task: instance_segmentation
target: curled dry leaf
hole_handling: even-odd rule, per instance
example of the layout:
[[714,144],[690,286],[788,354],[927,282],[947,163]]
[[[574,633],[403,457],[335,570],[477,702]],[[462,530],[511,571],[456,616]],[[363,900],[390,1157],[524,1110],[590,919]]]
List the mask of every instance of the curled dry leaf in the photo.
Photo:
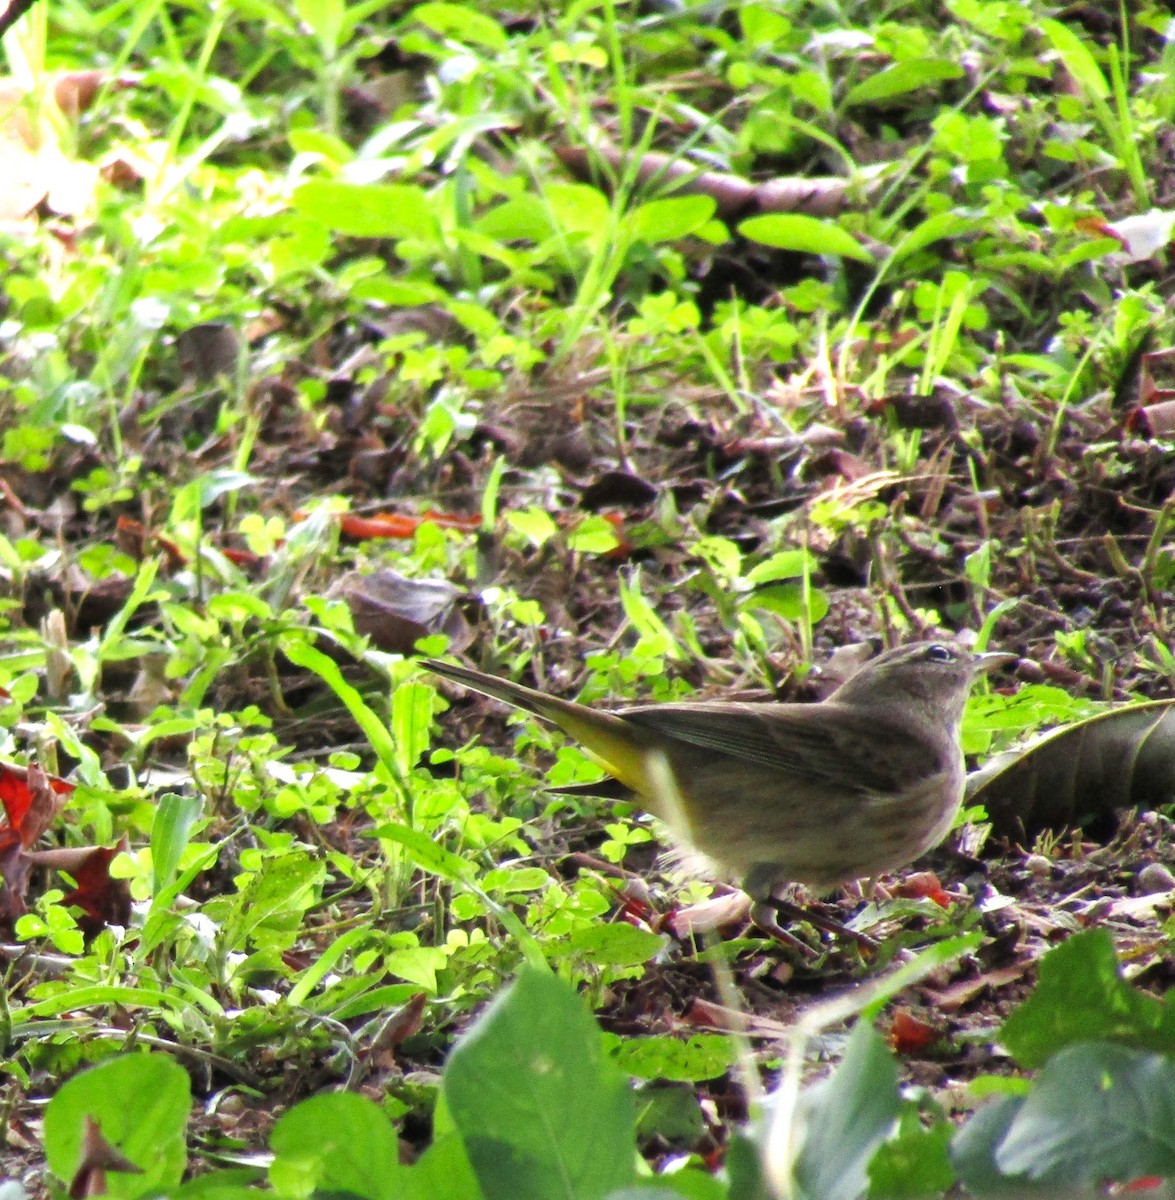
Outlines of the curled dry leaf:
[[7,827],[0,826],[0,841],[18,840],[23,847],[29,848],[53,822],[65,803],[63,798],[74,790],[74,785],[44,772],[35,763],[26,767],[4,763],[0,767],[0,797],[7,819]]
[[344,600],[351,612],[356,630],[370,637],[379,648],[390,653],[408,654],[420,638],[439,633],[448,635],[450,651],[459,652],[472,642],[472,633],[457,604],[460,594],[457,588],[445,581],[408,579],[389,567],[370,574],[351,572],[341,577],[330,589],[330,596]]
[[895,1052],[901,1055],[911,1055],[923,1053],[927,1048],[943,1036],[942,1031],[933,1024],[916,1016],[907,1009],[900,1009],[895,1012],[892,1020],[888,1039]]
[[997,755],[967,780],[967,804],[983,804],[995,834],[1024,841],[1045,830],[1059,830],[1112,820],[1115,811],[1128,808],[1152,809],[1175,800],[1175,701],[1165,700],[1120,708],[1048,733],[1024,748]]

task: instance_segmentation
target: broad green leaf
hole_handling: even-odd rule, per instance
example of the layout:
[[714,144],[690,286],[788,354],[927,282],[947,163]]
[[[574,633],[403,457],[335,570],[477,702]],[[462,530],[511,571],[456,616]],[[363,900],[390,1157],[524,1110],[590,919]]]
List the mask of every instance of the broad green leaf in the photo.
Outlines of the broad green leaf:
[[598,1200],[635,1181],[636,1148],[633,1098],[626,1078],[603,1053],[601,1032],[574,989],[555,977],[527,968],[453,1050],[443,1078],[443,1095],[452,1120],[459,1130],[486,1200],[550,1200],[554,1197]]
[[385,275],[378,275],[357,281],[350,290],[350,295],[356,299],[376,301],[394,307],[410,307],[434,303],[443,304],[449,298],[445,292],[430,281],[411,278],[391,278]]
[[691,548],[692,552],[709,564],[716,574],[731,582],[738,580],[742,571],[742,553],[738,545],[728,538],[717,536],[709,536],[699,539]]
[[331,658],[308,643],[305,634],[299,631],[289,633],[280,639],[281,648],[292,663],[312,671],[331,687],[363,731],[380,761],[393,779],[397,778],[398,761],[395,743],[387,727],[366,703],[361,695],[344,677],[338,665]]
[[168,793],[159,798],[151,831],[152,895],[156,896],[173,882],[183,852],[188,845],[191,829],[201,812],[202,802],[200,796]]
[[870,1161],[868,1171],[870,1181],[869,1200],[919,1200],[944,1194],[956,1181],[956,1173],[951,1164],[949,1150],[953,1127],[945,1120],[928,1128],[905,1132],[881,1145]]
[[538,196],[528,195],[508,200],[491,209],[476,220],[473,227],[476,232],[503,242],[513,242],[524,241],[539,242],[551,236],[556,229],[549,209]]
[[620,581],[620,592],[621,602],[626,616],[652,653],[679,661],[686,657],[680,644],[657,613],[654,607],[641,590],[640,571],[635,569],[628,579]]
[[818,565],[814,557],[807,551],[800,548],[776,553],[758,564],[747,573],[746,580],[749,584],[754,585],[801,577],[807,572],[815,570]]
[[583,519],[572,529],[568,531],[566,541],[569,549],[582,554],[606,554],[614,550],[621,544],[616,527],[603,516],[598,514],[591,514]]
[[943,81],[963,78],[964,70],[958,63],[943,59],[921,58],[895,64],[869,77],[850,89],[843,102],[847,106],[864,105],[906,94],[921,88],[933,86]]
[[667,938],[622,922],[592,925],[575,930],[569,937],[568,948],[574,954],[594,963],[615,966],[637,966],[649,961],[664,949],[667,943]]
[[506,514],[506,522],[509,527],[524,537],[535,547],[540,547],[558,533],[558,527],[552,517],[545,510],[535,507],[522,510],[515,510]]
[[440,1133],[435,1128],[433,1140],[418,1160],[402,1176],[404,1183],[403,1200],[486,1200],[479,1186],[460,1135],[451,1131]]
[[688,1086],[657,1081],[639,1086],[634,1092],[638,1114],[637,1133],[642,1140],[657,1137],[672,1145],[695,1145],[705,1135],[705,1122],[695,1089]]
[[345,22],[346,8],[345,0],[295,0],[295,10],[298,16],[309,28],[320,44],[326,57],[333,58],[339,46]]
[[740,223],[738,230],[742,235],[762,244],[794,252],[841,256],[868,263],[873,263],[873,256],[847,231],[835,223],[800,214],[771,214],[752,217]]
[[956,238],[975,231],[981,227],[979,221],[953,212],[944,212],[931,215],[921,222],[902,239],[894,249],[892,262],[896,263],[909,256],[940,240]]
[[806,595],[801,584],[778,583],[762,587],[747,595],[742,604],[749,608],[758,608],[777,613],[786,619],[796,621],[805,619],[817,623],[825,617],[830,607],[830,601],[826,593],[816,587],[809,588]]
[[189,1179],[169,1193],[169,1200],[258,1200],[257,1184],[263,1181],[264,1173],[260,1167],[237,1167],[213,1170]]
[[356,237],[402,239],[411,237],[434,242],[439,236],[435,213],[435,204],[421,188],[410,185],[361,184],[316,179],[303,184],[294,191],[293,203],[298,212],[343,235]]
[[691,195],[653,200],[641,205],[627,216],[626,223],[632,237],[653,244],[676,240],[691,234],[704,225],[714,214],[716,203],[712,197],[700,195]]
[[203,474],[177,490],[169,517],[169,524],[174,525],[195,519],[199,513],[206,509],[226,495],[249,488],[260,486],[260,480],[248,473],[230,469],[220,469]]
[[107,1195],[129,1199],[162,1193],[179,1184],[187,1162],[185,1138],[187,1121],[191,1108],[191,1088],[187,1072],[169,1057],[161,1054],[128,1054],[109,1060],[76,1076],[61,1086],[47,1107],[44,1119],[44,1140],[49,1167],[58,1178],[69,1184],[81,1166],[86,1118],[96,1121],[104,1139],[124,1156],[143,1170],[141,1174],[111,1172],[107,1173]]
[[801,1193],[808,1200],[859,1200],[868,1187],[867,1166],[875,1151],[894,1129],[900,1112],[897,1065],[892,1053],[867,1021],[860,1020],[851,1034],[841,1063],[826,1080],[804,1090],[797,1113],[805,1133],[794,1173]]
[[1103,1185],[1107,1182],[1127,1182],[1140,1176],[1175,1176],[1175,1062],[1171,1057],[1104,1042],[1073,1044],[1048,1061],[995,1152],[995,1163],[1003,1173],[1024,1176],[1060,1187]]
[[581,232],[597,236],[601,235],[612,219],[609,203],[604,194],[597,189],[586,184],[568,183],[557,183],[549,186],[543,193],[557,227],[569,232]]
[[402,682],[393,689],[391,704],[391,732],[396,747],[397,761],[401,774],[407,776],[429,747],[435,689],[422,683]]
[[1042,725],[1059,725],[1082,720],[1096,714],[1098,707],[1094,702],[1052,685],[1027,684],[1010,696],[993,692],[973,695],[969,701],[967,713],[969,723],[974,723],[977,729],[992,732],[1031,733]]
[[206,604],[206,611],[208,615],[222,621],[241,623],[250,618],[261,621],[270,620],[274,615],[272,607],[261,597],[252,593],[233,591],[211,596]]
[[996,1153],[1025,1100],[1023,1096],[1004,1096],[982,1105],[955,1134],[950,1146],[950,1158],[961,1182],[966,1186],[968,1194],[982,1199],[988,1197],[1015,1197],[1027,1200],[1039,1191],[1052,1200],[1057,1200],[1056,1189],[1050,1186],[1037,1188],[1021,1176],[1013,1180],[996,1166]]
[[525,867],[521,868],[499,867],[485,872],[481,879],[481,888],[488,893],[510,894],[545,890],[552,882],[550,873],[542,867]]
[[1042,958],[1037,987],[1004,1023],[998,1038],[1024,1068],[1040,1067],[1051,1057],[1075,1042],[1110,1040],[1133,1046],[1175,1054],[1175,1018],[1168,1003],[1133,987],[1121,977],[1111,934],[1105,930],[1090,930],[1077,934]]
[[282,854],[265,858],[260,867],[245,883],[240,893],[226,901],[231,907],[223,929],[223,940],[228,949],[240,951],[245,949],[246,942],[265,922],[281,917],[291,918],[303,912],[309,905],[327,873],[324,865],[305,852],[289,850]]
[[419,5],[408,14],[407,20],[419,22],[437,33],[461,43],[480,46],[496,53],[507,49],[509,42],[501,26],[480,7],[453,3],[436,2]]
[[[730,1197],[739,1200],[776,1200],[785,1193],[771,1186],[764,1177],[764,1165],[758,1145],[745,1133],[737,1130],[731,1138],[726,1154],[725,1169],[730,1181]],[[797,1196],[793,1189],[792,1195],[798,1200],[804,1200],[803,1196]]]
[[354,150],[342,139],[319,129],[293,129],[288,134],[290,146],[297,154],[314,154],[331,162],[343,164],[352,161],[355,156]]
[[422,831],[398,824],[386,824],[377,828],[372,835],[393,842],[405,848],[411,861],[424,870],[453,882],[467,881],[473,875],[473,867],[470,862],[446,850],[431,836]]
[[269,1169],[271,1183],[278,1195],[347,1195],[368,1200],[398,1200],[402,1196],[397,1132],[385,1114],[371,1099],[341,1091],[312,1097],[296,1105],[276,1123],[270,1139],[275,1158]]
[[188,1001],[177,993],[151,988],[99,984],[72,988],[69,992],[60,993],[21,1008],[14,1013],[14,1024],[18,1025],[33,1018],[53,1016],[97,1007],[120,1006],[129,1010],[162,1009],[183,1013],[189,1006]]
[[645,1079],[663,1079],[682,1082],[693,1082],[718,1078],[733,1065],[737,1057],[737,1044],[733,1038],[719,1034],[697,1034],[687,1040],[666,1036],[608,1038],[612,1060],[628,1075]]

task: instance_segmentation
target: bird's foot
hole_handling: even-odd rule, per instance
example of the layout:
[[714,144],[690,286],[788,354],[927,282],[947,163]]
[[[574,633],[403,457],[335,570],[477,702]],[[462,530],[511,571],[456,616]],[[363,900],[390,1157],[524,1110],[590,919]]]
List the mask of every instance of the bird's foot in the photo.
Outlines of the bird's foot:
[[875,939],[852,929],[811,907],[804,907],[776,897],[754,902],[751,911],[751,918],[760,929],[791,947],[799,949],[810,957],[814,956],[813,950],[782,927],[779,922],[780,916],[792,921],[805,921],[838,937],[842,937],[852,941],[865,951],[876,952],[880,945]]

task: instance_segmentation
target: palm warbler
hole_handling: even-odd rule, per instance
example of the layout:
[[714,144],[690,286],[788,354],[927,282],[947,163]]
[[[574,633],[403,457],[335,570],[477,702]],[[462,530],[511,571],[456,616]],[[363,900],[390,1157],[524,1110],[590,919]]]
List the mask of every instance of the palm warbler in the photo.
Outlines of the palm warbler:
[[712,702],[648,704],[609,712],[591,709],[482,672],[436,660],[425,660],[426,669],[545,719],[576,739],[620,786],[567,789],[630,799],[662,820],[680,842],[738,877],[755,902],[754,919],[766,928],[779,929],[768,913],[775,888],[797,882],[822,892],[843,883],[900,868],[940,842],[949,830],[963,798],[965,768],[959,737],[962,714],[974,676],[1015,658],[1007,654],[976,654],[954,644],[919,642],[883,653],[863,667],[822,702],[813,704]]

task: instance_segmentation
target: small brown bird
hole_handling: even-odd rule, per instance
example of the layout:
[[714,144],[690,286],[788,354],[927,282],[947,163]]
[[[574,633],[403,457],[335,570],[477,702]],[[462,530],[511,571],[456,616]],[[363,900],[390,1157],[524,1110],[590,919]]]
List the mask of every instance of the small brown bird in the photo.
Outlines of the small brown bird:
[[543,718],[577,740],[619,785],[583,786],[575,791],[630,799],[665,822],[684,848],[698,851],[723,871],[736,875],[756,903],[752,916],[761,927],[779,931],[772,909],[775,888],[799,882],[819,891],[902,867],[939,843],[950,829],[963,797],[965,769],[959,734],[966,699],[975,676],[1016,657],[1008,654],[976,654],[956,644],[919,642],[885,652],[861,668],[825,700],[816,704],[715,702],[665,703],[602,712],[475,670],[432,659],[422,663],[428,670]]

